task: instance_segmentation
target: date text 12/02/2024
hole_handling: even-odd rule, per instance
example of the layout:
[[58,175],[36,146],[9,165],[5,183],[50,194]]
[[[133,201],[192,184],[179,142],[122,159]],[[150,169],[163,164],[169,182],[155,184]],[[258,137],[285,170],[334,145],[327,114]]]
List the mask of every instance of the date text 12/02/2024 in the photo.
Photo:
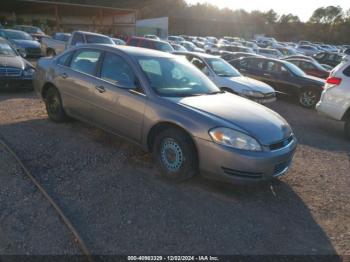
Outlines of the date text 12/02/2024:
[[217,261],[221,260],[217,257],[213,256],[128,256],[127,259],[129,261]]

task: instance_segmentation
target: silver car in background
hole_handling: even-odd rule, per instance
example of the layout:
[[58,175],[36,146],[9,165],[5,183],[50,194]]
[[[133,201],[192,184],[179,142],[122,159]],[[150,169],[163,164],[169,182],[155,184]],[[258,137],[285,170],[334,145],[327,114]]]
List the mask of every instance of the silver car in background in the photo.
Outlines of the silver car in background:
[[67,116],[85,121],[125,138],[139,145],[145,150],[151,151],[160,173],[172,180],[182,180],[187,179],[199,173],[210,178],[229,182],[240,181],[256,181],[269,180],[285,174],[290,167],[297,142],[288,123],[278,114],[263,106],[230,93],[222,92],[200,71],[183,58],[162,52],[126,46],[115,47],[106,45],[87,45],[74,48],[54,58],[43,58],[38,61],[34,82],[35,90],[45,102],[48,115],[51,120],[58,122],[66,120]]
[[276,94],[274,88],[263,82],[244,76],[230,64],[223,59],[219,57],[204,53],[190,52],[174,52],[174,54],[185,56],[188,61],[189,61],[199,69],[213,81],[221,90],[236,94],[262,104],[270,103],[276,101]]

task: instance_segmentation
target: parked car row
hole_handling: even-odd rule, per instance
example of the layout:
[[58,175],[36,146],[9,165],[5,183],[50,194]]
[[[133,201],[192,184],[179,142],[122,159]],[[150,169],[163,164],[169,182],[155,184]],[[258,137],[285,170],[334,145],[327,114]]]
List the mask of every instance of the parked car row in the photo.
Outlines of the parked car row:
[[[172,36],[166,42],[151,35],[144,37],[130,37],[124,42],[96,33],[77,31],[71,34],[55,33],[52,38],[42,37],[41,43],[48,56],[37,61],[36,71],[19,53],[20,49],[7,38],[0,41],[0,58],[5,57],[6,64],[0,62],[0,75],[6,88],[17,82],[24,86],[33,80],[35,90],[45,103],[49,118],[56,122],[62,122],[71,117],[86,121],[134,142],[152,153],[156,164],[163,175],[174,180],[185,180],[199,173],[211,178],[228,182],[241,181],[265,181],[284,175],[290,167],[296,147],[297,141],[290,126],[281,116],[262,105],[276,100],[276,93],[295,97],[305,108],[313,108],[335,119],[345,121],[345,131],[350,138],[350,113],[349,82],[350,68],[348,59],[343,58],[327,79],[329,73],[318,61],[324,56],[307,56],[292,52],[286,57],[273,40],[266,40],[270,45],[262,48],[258,42],[249,42],[248,52],[234,52],[226,50],[230,43],[247,43],[243,38],[222,38],[208,37],[204,39],[184,36]],[[214,48],[209,55],[203,51],[209,44]],[[277,60],[273,54],[278,54]]]

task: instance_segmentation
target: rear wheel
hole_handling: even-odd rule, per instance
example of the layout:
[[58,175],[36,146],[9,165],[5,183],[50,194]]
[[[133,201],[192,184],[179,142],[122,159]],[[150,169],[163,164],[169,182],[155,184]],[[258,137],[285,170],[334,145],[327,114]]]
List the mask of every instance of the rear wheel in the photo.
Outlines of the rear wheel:
[[308,108],[310,109],[315,107],[320,98],[320,94],[317,91],[309,89],[303,89],[305,90],[301,90],[299,94],[299,101],[300,105],[306,108]]
[[66,121],[67,119],[62,103],[61,97],[59,91],[54,87],[50,87],[48,90],[46,95],[45,102],[47,113],[49,117],[52,121],[57,122],[57,123]]
[[153,147],[153,157],[156,164],[162,175],[167,178],[171,180],[177,181],[181,181],[189,179],[195,175],[198,171],[198,165],[197,154],[192,139],[184,132],[178,129],[173,128],[167,129],[161,132],[156,136]]
[[350,140],[350,117],[349,115],[345,121],[344,131],[347,138]]

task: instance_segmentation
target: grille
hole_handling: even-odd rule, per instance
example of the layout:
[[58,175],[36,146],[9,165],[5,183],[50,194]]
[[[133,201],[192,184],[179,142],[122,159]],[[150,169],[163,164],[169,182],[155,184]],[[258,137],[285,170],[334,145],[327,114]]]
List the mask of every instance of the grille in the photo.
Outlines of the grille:
[[277,150],[282,148],[286,146],[292,142],[293,140],[293,135],[290,136],[290,137],[277,143],[270,145],[269,147],[271,151]]
[[243,171],[235,170],[224,167],[222,167],[223,171],[227,174],[233,176],[245,178],[257,179],[261,179],[263,176],[263,174],[261,173],[256,173]]
[[0,67],[0,76],[13,77],[17,77],[21,75],[22,71],[22,70],[18,68],[6,67]]

